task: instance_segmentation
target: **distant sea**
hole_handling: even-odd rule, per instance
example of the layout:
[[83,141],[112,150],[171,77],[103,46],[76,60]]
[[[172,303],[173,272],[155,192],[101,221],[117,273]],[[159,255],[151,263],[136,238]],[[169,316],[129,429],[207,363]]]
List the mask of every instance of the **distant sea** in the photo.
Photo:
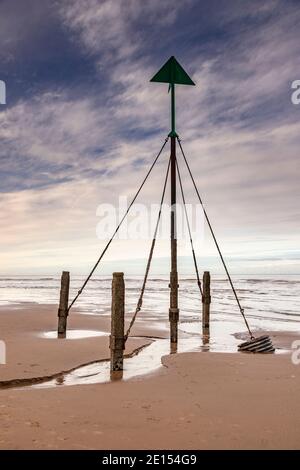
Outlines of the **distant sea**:
[[[300,276],[293,275],[255,276],[240,276],[233,278],[241,303],[253,329],[276,331],[287,331],[300,333]],[[22,303],[58,304],[60,281],[60,276],[0,276],[0,307],[20,307]],[[246,331],[227,278],[215,275],[211,279],[212,294],[211,317],[212,322],[218,322],[218,329],[227,330],[230,324],[230,331]],[[143,308],[139,315],[139,319],[156,322],[163,321],[168,322],[169,284],[168,276],[163,275],[150,278],[145,292]],[[83,313],[99,315],[109,315],[111,298],[111,277],[105,276],[97,276],[91,279],[75,306]],[[199,290],[194,277],[185,275],[180,278],[179,301],[181,322],[185,325],[187,331],[192,328],[190,325],[199,320],[201,313],[201,300]],[[126,283],[126,311],[129,317],[135,308],[142,282],[142,276],[129,276],[124,278]],[[74,297],[84,280],[84,276],[75,276],[71,278],[70,299]]]

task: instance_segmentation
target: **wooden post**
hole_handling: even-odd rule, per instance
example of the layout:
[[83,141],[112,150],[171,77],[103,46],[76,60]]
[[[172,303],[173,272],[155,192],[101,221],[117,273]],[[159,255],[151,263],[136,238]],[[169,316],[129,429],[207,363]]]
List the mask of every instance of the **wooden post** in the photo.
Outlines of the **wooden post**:
[[61,280],[60,299],[58,313],[58,338],[65,338],[66,336],[67,323],[68,309],[69,291],[69,287],[70,279],[69,272],[63,270]]
[[111,349],[111,371],[118,371],[123,370],[123,355],[125,347],[124,334],[124,315],[125,295],[124,274],[120,272],[113,273],[112,288],[111,322],[110,351]]
[[210,273],[206,270],[203,275],[203,285],[202,306],[202,326],[203,330],[209,330],[210,314],[210,305],[211,301],[210,288]]

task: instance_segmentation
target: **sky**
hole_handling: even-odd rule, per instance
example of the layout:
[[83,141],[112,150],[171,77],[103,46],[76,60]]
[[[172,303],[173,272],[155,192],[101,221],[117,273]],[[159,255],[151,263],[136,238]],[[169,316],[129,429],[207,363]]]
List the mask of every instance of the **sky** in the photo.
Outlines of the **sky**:
[[[87,273],[106,243],[96,236],[99,204],[117,204],[119,196],[133,196],[167,135],[170,127],[168,85],[148,81],[173,54],[196,83],[195,87],[177,86],[177,129],[208,213],[225,257],[233,273],[266,274],[300,274],[300,227],[299,182],[300,106],[291,103],[292,81],[300,79],[300,3],[292,0],[182,0],[178,2],[167,0],[0,0],[0,79],[6,83],[6,105],[0,105],[0,260],[0,274],[58,274],[63,268],[75,274]],[[143,271],[151,240],[118,240],[112,244],[98,273],[120,270],[136,273]],[[200,268],[223,272],[206,227],[194,237]],[[164,152],[139,198],[139,202],[147,204],[159,202],[169,151]],[[169,239],[158,240],[153,270],[169,272]],[[188,240],[179,240],[180,270],[192,271]],[[182,165],[182,176],[187,200],[194,205],[197,201],[187,174]]]

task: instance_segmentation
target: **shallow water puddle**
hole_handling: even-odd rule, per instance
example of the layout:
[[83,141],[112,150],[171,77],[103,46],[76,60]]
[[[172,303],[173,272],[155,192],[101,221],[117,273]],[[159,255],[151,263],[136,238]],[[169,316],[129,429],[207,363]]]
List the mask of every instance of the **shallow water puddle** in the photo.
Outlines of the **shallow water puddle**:
[[32,385],[25,388],[50,388],[59,386],[105,383],[118,379],[128,380],[129,379],[152,373],[162,366],[161,358],[166,355],[177,352],[179,353],[193,351],[201,350],[203,345],[200,336],[180,340],[177,351],[171,351],[170,346],[169,339],[161,339],[157,340],[140,350],[137,354],[132,357],[124,359],[124,369],[122,373],[115,373],[112,378],[110,374],[110,361],[106,360],[93,363],[85,366],[79,367],[73,371],[63,374],[60,376],[42,383]]
[[[208,336],[202,335],[202,327],[199,321],[182,322],[180,325],[180,330],[184,333],[192,334],[196,335],[200,334],[203,342],[202,351],[208,351],[218,353],[238,353],[238,345],[242,342],[250,339],[248,333],[245,331],[236,336],[234,333],[236,325],[234,321],[226,319],[226,322],[221,318],[218,320],[211,321],[210,328],[210,335]],[[282,354],[290,352],[289,350],[277,346],[275,341],[274,345],[275,347],[275,354]],[[262,331],[253,330],[254,337],[258,337],[265,333]]]
[[184,322],[180,323],[179,328],[181,332],[189,335],[189,338],[179,338],[178,342],[177,349],[170,349],[170,343],[169,339],[157,339],[152,343],[139,350],[134,356],[124,359],[124,370],[120,373],[115,373],[111,377],[109,360],[95,362],[95,363],[76,368],[75,370],[63,374],[58,377],[36,384],[30,386],[30,388],[49,388],[64,385],[74,385],[104,383],[119,379],[127,380],[132,378],[150,374],[154,372],[162,366],[162,357],[173,353],[179,353],[196,351],[231,352],[237,352],[237,345],[240,341],[230,334],[231,326],[227,325],[225,329],[223,325],[213,327],[213,342],[210,336],[201,334],[201,325],[198,320],[197,322]]
[[[36,389],[75,385],[108,383],[117,380],[126,380],[150,374],[162,367],[162,357],[171,354],[197,351],[201,352],[238,353],[238,345],[242,340],[232,335],[232,328],[235,323],[229,324],[231,322],[215,321],[211,323],[210,336],[202,333],[201,322],[193,320],[180,323],[179,328],[181,334],[190,336],[183,338],[179,336],[178,344],[176,349],[170,347],[169,339],[148,338],[154,342],[139,349],[130,357],[124,359],[124,370],[121,372],[116,372],[111,375],[109,360],[102,360],[86,365],[78,367],[72,371],[59,374],[50,379],[43,379],[39,382],[23,384],[21,383],[8,388],[27,389]],[[76,339],[89,336],[101,336],[106,335],[109,333],[93,330],[69,330],[72,339]],[[52,331],[45,334],[46,338],[56,338],[56,331]],[[276,354],[285,353],[289,351],[276,349]],[[144,339],[146,337],[134,337]]]
[[[124,359],[124,371],[115,373],[111,377],[109,360],[100,361],[87,365],[79,367],[72,371],[41,383],[29,386],[29,388],[50,388],[60,386],[80,385],[85,384],[107,383],[116,380],[127,380],[141,376],[150,374],[162,367],[162,357],[171,354],[198,351],[206,352],[238,353],[237,346],[241,341],[230,334],[226,334],[224,330],[224,325],[220,326],[220,331],[212,341],[210,336],[202,335],[198,333],[199,323],[182,323],[180,326],[181,331],[191,334],[190,338],[179,338],[178,342],[177,349],[170,349],[170,344],[169,339],[157,339],[151,344],[140,349],[134,356]],[[277,353],[285,352],[276,350]]]
[[[93,337],[108,336],[108,333],[102,331],[92,330],[67,330],[66,338],[64,339],[79,339]],[[43,333],[43,337],[53,339],[57,339],[57,331],[50,331]]]
[[221,353],[234,353],[238,352],[238,344],[241,343],[241,340],[236,338],[232,333],[234,330],[235,323],[227,320],[226,322],[218,321],[211,322],[210,331],[210,335],[202,335],[202,324],[198,321],[182,322],[179,327],[182,332],[195,335],[202,340],[203,345],[202,350]]

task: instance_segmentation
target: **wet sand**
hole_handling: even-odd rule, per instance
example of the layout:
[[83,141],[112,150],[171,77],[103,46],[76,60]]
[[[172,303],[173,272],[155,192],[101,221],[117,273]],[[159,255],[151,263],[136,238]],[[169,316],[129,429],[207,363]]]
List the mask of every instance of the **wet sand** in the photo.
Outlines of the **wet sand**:
[[[57,306],[30,304],[8,311],[2,308],[0,312],[0,339],[5,341],[7,353],[6,365],[0,365],[0,382],[18,379],[29,379],[35,377],[47,377],[60,372],[70,370],[81,365],[109,357],[109,340],[110,318],[93,315],[82,315],[74,310],[68,319],[68,329],[91,330],[101,333],[106,332],[104,336],[85,337],[80,339],[60,340],[49,338],[44,335],[45,332],[55,332],[57,328]],[[146,339],[128,338],[125,354],[130,354],[136,349],[150,342]]]
[[[300,367],[292,364],[290,354],[266,355],[230,354],[194,352],[164,356],[163,366],[151,374],[119,382],[50,388],[0,389],[0,449],[7,449],[163,449],[239,449],[243,448],[272,449],[280,448],[300,449]],[[43,332],[56,329],[56,307],[28,305],[8,312],[0,311],[0,338],[7,342],[7,365],[0,365],[0,381],[49,375],[76,367],[82,364],[108,357],[108,336],[103,336],[69,340],[57,340],[43,337]],[[69,319],[69,328],[104,331],[109,332],[109,318],[92,315],[82,315],[75,312]],[[287,348],[297,336],[286,333],[276,333],[276,341]],[[127,348],[128,353],[148,342],[147,338],[131,338]],[[140,326],[134,334],[151,335],[150,325],[143,330]],[[154,328],[152,335],[163,337],[167,333]]]

